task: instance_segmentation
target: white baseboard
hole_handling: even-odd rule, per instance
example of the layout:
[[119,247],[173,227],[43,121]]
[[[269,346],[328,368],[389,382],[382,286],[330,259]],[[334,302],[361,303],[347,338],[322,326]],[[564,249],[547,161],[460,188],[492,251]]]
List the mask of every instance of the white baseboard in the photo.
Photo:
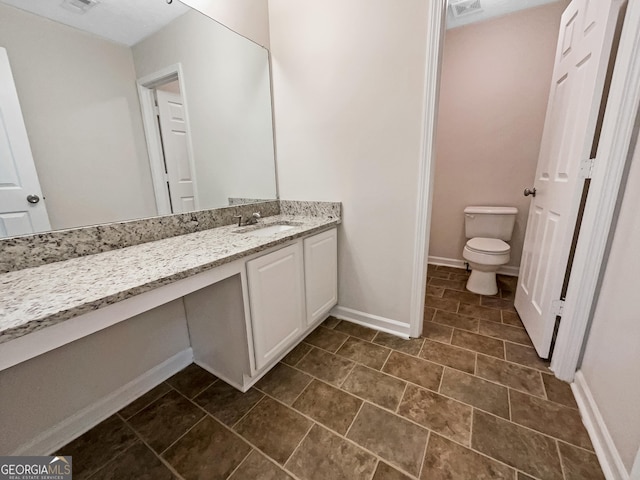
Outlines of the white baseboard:
[[192,348],[188,348],[170,358],[93,404],[86,407],[59,423],[43,432],[33,439],[17,448],[11,455],[49,455],[89,430],[165,380],[189,365],[193,360]]
[[409,338],[410,334],[410,324],[370,314],[356,310],[337,305],[331,310],[331,314],[337,318],[342,319],[364,326],[399,336],[405,338]]
[[[460,259],[453,259],[444,257],[428,256],[428,264],[447,266],[455,268],[466,269],[465,261]],[[508,266],[503,266],[498,269],[497,273],[504,275],[511,276],[519,276],[519,267],[510,266],[506,265]]]
[[620,456],[603,418],[586,382],[583,372],[579,371],[575,374],[574,382],[571,386],[582,416],[583,421],[588,432],[604,474],[607,480],[629,480],[630,476]]

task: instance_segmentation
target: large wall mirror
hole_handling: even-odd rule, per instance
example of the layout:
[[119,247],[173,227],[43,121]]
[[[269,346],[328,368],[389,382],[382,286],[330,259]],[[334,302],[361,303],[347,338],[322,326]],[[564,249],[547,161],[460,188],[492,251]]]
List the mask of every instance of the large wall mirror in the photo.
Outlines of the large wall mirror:
[[0,0],[0,211],[0,237],[11,236],[218,207],[277,198],[274,155],[268,51],[177,0],[169,4],[164,0],[47,0]]

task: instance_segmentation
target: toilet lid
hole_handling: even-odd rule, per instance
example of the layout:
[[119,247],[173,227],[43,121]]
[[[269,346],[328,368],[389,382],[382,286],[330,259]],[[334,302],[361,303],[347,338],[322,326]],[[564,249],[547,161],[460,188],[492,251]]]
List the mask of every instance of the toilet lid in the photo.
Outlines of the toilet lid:
[[476,237],[469,240],[466,245],[470,249],[480,253],[497,254],[501,254],[506,253],[510,251],[510,246],[505,242],[499,239],[489,238]]

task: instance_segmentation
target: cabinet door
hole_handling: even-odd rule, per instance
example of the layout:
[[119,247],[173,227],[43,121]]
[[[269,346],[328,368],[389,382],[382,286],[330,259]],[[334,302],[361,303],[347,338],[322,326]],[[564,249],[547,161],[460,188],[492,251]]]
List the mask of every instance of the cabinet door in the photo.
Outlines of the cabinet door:
[[337,230],[333,229],[304,240],[305,280],[306,311],[307,325],[311,324],[327,313],[337,302]]
[[266,365],[300,334],[304,326],[305,312],[303,286],[304,279],[301,241],[295,244],[247,262],[247,271],[256,368],[260,369]]

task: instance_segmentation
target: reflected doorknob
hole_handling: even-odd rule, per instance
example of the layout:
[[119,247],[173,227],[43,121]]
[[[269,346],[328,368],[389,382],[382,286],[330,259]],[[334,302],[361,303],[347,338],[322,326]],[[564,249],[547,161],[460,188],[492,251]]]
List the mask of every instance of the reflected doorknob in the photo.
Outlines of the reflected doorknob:
[[40,201],[40,197],[39,196],[34,194],[31,194],[26,197],[28,202],[32,204],[36,204]]
[[535,197],[536,195],[536,189],[535,187],[531,189],[527,188],[524,189],[524,196],[530,196]]

